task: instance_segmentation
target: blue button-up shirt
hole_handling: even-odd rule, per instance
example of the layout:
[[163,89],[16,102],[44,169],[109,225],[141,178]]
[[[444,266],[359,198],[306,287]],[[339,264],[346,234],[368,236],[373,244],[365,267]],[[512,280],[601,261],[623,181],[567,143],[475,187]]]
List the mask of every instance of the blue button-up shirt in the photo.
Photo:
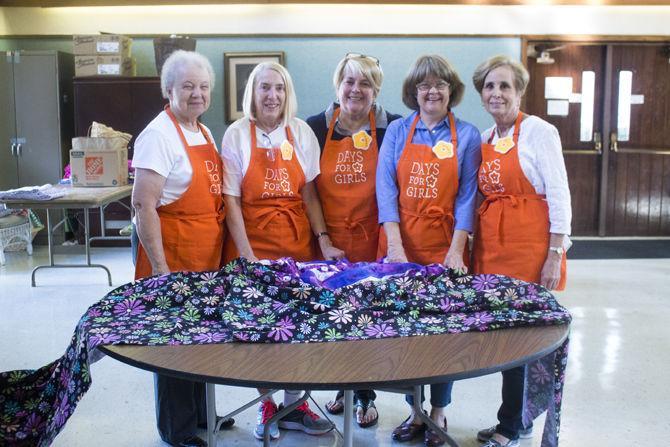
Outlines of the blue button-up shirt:
[[[458,142],[457,151],[459,188],[454,204],[455,230],[464,230],[472,233],[473,227],[477,187],[477,175],[481,160],[481,138],[478,129],[473,125],[455,118]],[[399,222],[397,172],[397,165],[403,151],[407,137],[417,111],[405,118],[397,120],[389,124],[379,155],[376,178],[376,190],[379,213],[379,222]],[[417,123],[412,143],[426,145],[431,148],[440,140],[451,142],[451,131],[448,116],[430,131],[421,120]]]

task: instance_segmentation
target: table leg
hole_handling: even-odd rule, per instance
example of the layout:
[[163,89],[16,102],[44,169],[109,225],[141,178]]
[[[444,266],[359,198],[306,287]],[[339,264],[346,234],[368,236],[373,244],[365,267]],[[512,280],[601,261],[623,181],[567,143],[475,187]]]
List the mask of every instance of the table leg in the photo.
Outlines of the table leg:
[[353,390],[344,390],[344,420],[343,447],[352,447],[353,443],[353,433],[352,429],[353,421]]
[[47,223],[48,250],[50,266],[39,266],[35,267],[32,271],[31,278],[31,283],[32,287],[36,287],[36,281],[35,276],[37,271],[42,268],[52,267],[55,265],[54,260],[53,246],[52,231],[53,231],[50,218],[50,211],[47,207],[46,211]]
[[205,383],[206,391],[207,420],[207,443],[208,447],[216,447],[216,436],[218,432],[218,428],[216,422],[215,388],[215,385],[210,383]]
[[85,233],[85,249],[87,266],[92,267],[96,267],[101,268],[107,273],[108,279],[108,283],[111,288],[112,282],[111,273],[107,267],[103,265],[97,264],[91,264],[90,247],[90,231],[89,212],[89,208],[84,208]]
[[101,237],[105,238],[106,236],[106,227],[104,214],[105,206],[100,206],[99,211],[100,209],[100,223],[101,233]]
[[438,426],[422,409],[421,397],[422,393],[421,394],[422,385],[413,386],[414,404],[414,411],[427,426],[436,433],[446,442],[446,444],[452,447],[459,447],[459,445],[443,428]]

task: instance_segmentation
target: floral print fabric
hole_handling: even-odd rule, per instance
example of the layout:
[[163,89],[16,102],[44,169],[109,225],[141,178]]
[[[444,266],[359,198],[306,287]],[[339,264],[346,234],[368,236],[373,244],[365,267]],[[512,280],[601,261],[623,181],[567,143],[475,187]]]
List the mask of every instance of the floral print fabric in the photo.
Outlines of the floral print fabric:
[[[459,276],[441,266],[350,264],[345,261],[325,263],[297,263],[290,259],[253,264],[239,258],[216,272],[181,272],[138,280],[115,289],[90,308],[79,322],[65,355],[56,361],[37,370],[0,372],[0,445],[48,445],[60,431],[91,384],[90,365],[98,356],[97,346],[107,344],[176,345],[234,342],[291,343],[320,342],[481,331],[512,327],[563,324],[570,322],[570,315],[547,290],[537,285],[497,275]],[[525,419],[532,418],[549,407],[543,446],[556,446],[568,343],[553,353],[528,367]]]

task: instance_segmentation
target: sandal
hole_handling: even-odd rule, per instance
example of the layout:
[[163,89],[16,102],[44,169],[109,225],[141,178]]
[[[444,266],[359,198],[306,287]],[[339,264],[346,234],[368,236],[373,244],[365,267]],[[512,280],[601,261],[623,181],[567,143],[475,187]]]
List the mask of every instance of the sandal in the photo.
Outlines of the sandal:
[[335,399],[328,402],[325,406],[326,410],[331,414],[335,415],[340,414],[344,411],[344,391],[341,390],[337,392]]
[[375,409],[376,415],[373,419],[366,422],[359,422],[357,417],[356,420],[357,424],[362,428],[370,427],[376,425],[378,421],[378,412],[374,403],[374,400],[367,398],[356,398],[354,401],[354,414],[356,414],[358,408],[363,409],[363,416],[367,415],[368,409]]
[[411,422],[412,416],[410,415],[407,419],[393,430],[392,435],[392,439],[399,442],[406,442],[411,440],[421,435],[423,435],[426,430],[426,424],[422,422],[419,424],[412,424]]

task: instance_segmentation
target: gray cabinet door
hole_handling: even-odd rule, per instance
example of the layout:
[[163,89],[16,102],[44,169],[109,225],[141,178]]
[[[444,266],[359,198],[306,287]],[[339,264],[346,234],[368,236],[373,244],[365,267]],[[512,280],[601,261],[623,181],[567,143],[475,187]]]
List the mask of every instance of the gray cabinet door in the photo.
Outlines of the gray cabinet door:
[[22,53],[14,65],[16,124],[17,137],[24,139],[19,154],[18,180],[20,185],[40,185],[46,183],[57,183],[62,176],[62,159],[59,145],[60,135],[59,110],[58,106],[59,96],[56,54],[36,54]]
[[12,142],[16,135],[16,127],[14,105],[14,81],[13,66],[10,53],[6,52],[0,52],[0,190],[6,190],[18,187],[17,159],[12,153]]

